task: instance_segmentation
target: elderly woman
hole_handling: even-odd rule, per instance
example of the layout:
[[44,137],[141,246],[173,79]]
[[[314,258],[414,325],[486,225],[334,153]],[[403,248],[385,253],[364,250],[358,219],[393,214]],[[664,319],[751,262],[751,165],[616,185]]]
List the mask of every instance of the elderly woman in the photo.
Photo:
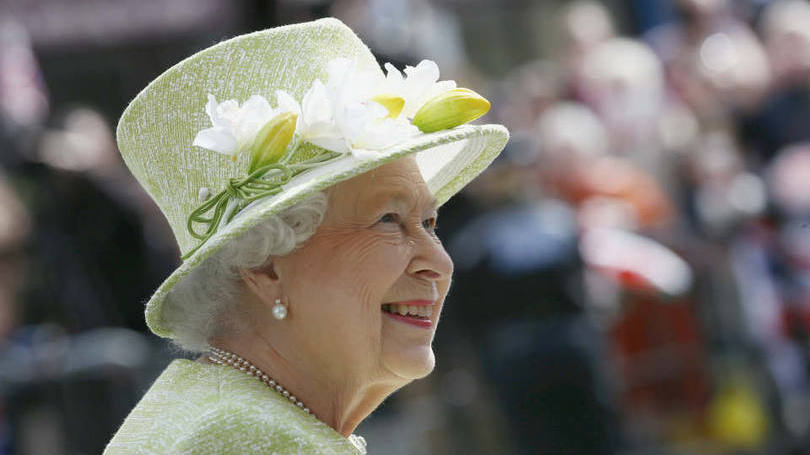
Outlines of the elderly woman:
[[438,79],[438,68],[430,60],[405,69],[405,75],[389,64],[384,75],[369,51],[347,27],[333,18],[242,35],[197,53],[162,74],[136,97],[122,116],[116,136],[126,164],[164,212],[183,252],[183,264],[165,281],[146,305],[146,320],[152,331],[199,355],[196,361],[175,360],[159,377],[110,441],[105,454],[227,453],[324,454],[365,453],[365,441],[352,432],[390,393],[431,372],[435,362],[431,344],[454,267],[435,232],[438,207],[483,170],[503,148],[509,135],[501,125],[463,125],[487,112],[490,103],[475,93]]

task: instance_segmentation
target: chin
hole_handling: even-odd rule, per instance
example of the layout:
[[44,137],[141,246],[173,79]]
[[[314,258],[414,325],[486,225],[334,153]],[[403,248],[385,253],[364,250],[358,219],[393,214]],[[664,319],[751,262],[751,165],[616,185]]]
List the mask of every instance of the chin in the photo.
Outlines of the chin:
[[426,346],[408,353],[398,353],[398,355],[387,356],[385,363],[388,370],[398,377],[409,380],[415,380],[425,377],[433,371],[435,364],[435,357],[431,346]]

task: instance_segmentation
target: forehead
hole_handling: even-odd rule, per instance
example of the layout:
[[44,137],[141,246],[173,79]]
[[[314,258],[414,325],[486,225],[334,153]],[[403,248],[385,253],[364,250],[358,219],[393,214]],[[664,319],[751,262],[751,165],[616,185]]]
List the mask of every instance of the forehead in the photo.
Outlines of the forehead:
[[336,185],[330,191],[330,200],[337,204],[345,204],[350,203],[360,206],[368,206],[381,204],[392,199],[401,199],[411,203],[429,205],[435,208],[436,200],[426,185],[414,158],[409,156],[396,160]]

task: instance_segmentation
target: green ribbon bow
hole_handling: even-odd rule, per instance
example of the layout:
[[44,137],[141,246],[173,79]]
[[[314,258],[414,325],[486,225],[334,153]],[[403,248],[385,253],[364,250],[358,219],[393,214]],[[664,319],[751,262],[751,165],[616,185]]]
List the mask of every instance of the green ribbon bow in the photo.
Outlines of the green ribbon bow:
[[[231,221],[233,217],[251,203],[259,199],[277,194],[282,191],[282,186],[295,176],[309,169],[324,165],[342,156],[342,154],[326,150],[322,150],[319,154],[307,160],[292,164],[280,162],[265,165],[258,168],[245,177],[241,178],[232,178],[227,181],[224,189],[214,196],[208,199],[190,214],[187,221],[187,229],[192,236],[200,241],[198,245],[183,255],[182,260],[189,258],[195,252],[215,233],[224,219],[225,224]],[[197,231],[194,227],[198,224],[205,225],[204,231]],[[284,158],[288,158],[294,154],[290,153]]]

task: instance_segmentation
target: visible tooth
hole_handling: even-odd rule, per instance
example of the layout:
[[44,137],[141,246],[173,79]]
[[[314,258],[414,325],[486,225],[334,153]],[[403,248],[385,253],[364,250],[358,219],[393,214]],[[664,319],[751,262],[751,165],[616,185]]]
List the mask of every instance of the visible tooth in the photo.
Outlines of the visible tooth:
[[408,313],[412,315],[418,315],[418,307],[414,305],[409,305],[408,308]]
[[423,306],[421,307],[420,308],[419,315],[423,317],[427,317],[429,309],[429,306]]
[[426,307],[426,317],[431,317],[433,312],[433,307],[432,305]]
[[396,312],[403,316],[407,314],[408,312],[408,306],[406,305],[397,304],[396,307]]

